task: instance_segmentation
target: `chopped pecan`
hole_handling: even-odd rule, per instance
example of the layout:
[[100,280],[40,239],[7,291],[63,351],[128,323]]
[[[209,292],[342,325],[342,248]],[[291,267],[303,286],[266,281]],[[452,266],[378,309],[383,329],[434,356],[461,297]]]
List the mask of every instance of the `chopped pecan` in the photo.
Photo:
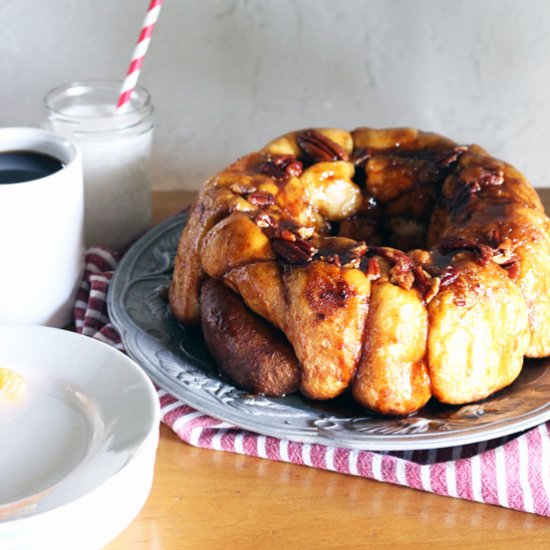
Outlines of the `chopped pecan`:
[[360,241],[350,250],[350,254],[355,257],[360,258],[368,251],[368,246],[364,241]]
[[256,189],[254,186],[238,183],[234,183],[229,186],[230,190],[234,193],[238,195],[250,194],[256,191]]
[[499,248],[500,245],[502,240],[501,231],[497,228],[492,228],[486,233],[486,237],[487,241],[491,247],[495,249]]
[[340,255],[336,254],[325,256],[320,256],[319,259],[328,263],[331,263],[339,267],[342,267],[342,263]]
[[437,277],[430,279],[430,284],[426,291],[422,293],[426,304],[429,304],[438,293],[440,289],[441,285],[441,280]]
[[368,258],[365,274],[370,281],[376,280],[380,278],[381,274],[380,266],[378,260],[374,257]]
[[428,289],[431,285],[431,280],[434,278],[430,274],[419,265],[414,265],[412,269],[420,289],[421,290]]
[[252,205],[257,207],[262,208],[273,205],[275,202],[275,198],[273,194],[263,191],[256,191],[247,195],[246,198]]
[[361,263],[361,258],[365,255],[368,250],[368,247],[364,241],[360,241],[353,246],[345,255],[343,267],[348,268],[359,268]]
[[438,278],[439,284],[438,283],[439,288],[443,288],[453,283],[457,279],[459,275],[459,271],[454,267],[450,265],[443,268],[438,266],[429,265],[425,265],[422,269],[430,276],[432,281]]
[[275,237],[270,240],[275,253],[279,258],[287,263],[295,265],[303,264],[309,262],[317,251],[309,242],[297,236],[295,241]]
[[453,195],[449,201],[451,208],[456,209],[460,209],[471,200],[477,199],[477,192],[481,189],[478,183],[474,182],[470,184],[465,182],[461,180],[456,180],[456,188]]
[[343,266],[345,268],[352,268],[359,269],[361,261],[360,258],[351,256]]
[[471,196],[475,194],[481,190],[481,186],[479,182],[477,181],[463,181],[464,187],[462,193]]
[[415,282],[418,289],[427,303],[429,303],[438,292],[440,285],[440,279],[437,277],[433,277],[419,265],[415,265],[412,270],[415,278]]
[[493,251],[490,246],[481,244],[475,248],[475,252],[478,257],[478,262],[482,265],[487,265],[493,256]]
[[297,137],[297,142],[302,152],[305,159],[311,163],[342,160],[349,160],[348,154],[340,145],[316,130],[310,129],[299,133]]
[[371,246],[368,252],[376,254],[385,258],[395,263],[399,263],[410,270],[413,267],[414,263],[411,258],[401,251],[397,249],[385,247]]
[[293,176],[298,177],[303,173],[303,164],[293,155],[270,155],[265,162],[260,167],[260,172],[271,177],[273,179],[283,183],[287,181]]
[[407,290],[411,289],[415,281],[415,276],[413,272],[415,265],[411,258],[401,251],[396,249],[383,247],[369,247],[369,252],[372,253],[377,254],[389,260],[394,264],[390,271],[391,276],[390,281]]
[[425,301],[428,304],[435,298],[441,289],[449,285],[456,280],[460,273],[453,266],[448,266],[444,269],[438,268],[432,269],[430,274],[421,266],[417,266],[413,269],[415,276],[415,282]]
[[446,152],[438,159],[437,164],[443,168],[447,168],[457,163],[464,152],[466,152],[468,148],[465,146],[457,146]]
[[410,290],[415,282],[415,278],[413,273],[408,269],[406,265],[400,263],[396,263],[390,270],[391,282],[406,290]]
[[277,221],[273,217],[266,213],[260,212],[254,216],[254,221],[258,227],[264,229],[269,228],[273,228],[277,227]]
[[443,271],[440,276],[440,286],[445,287],[453,283],[457,279],[459,275],[459,271],[455,268],[451,266],[447,266]]
[[478,187],[478,190],[485,186],[498,186],[504,184],[504,172],[500,169],[490,168],[478,166],[470,166],[461,171],[459,178],[467,185],[474,185]]
[[507,270],[509,276],[514,283],[518,280],[520,273],[520,263],[517,258],[500,266]]
[[451,202],[455,208],[459,208],[465,203],[478,198],[477,193],[481,191],[484,187],[495,186],[501,186],[504,182],[504,174],[502,170],[477,166],[470,166],[461,171],[456,182],[457,184],[456,193]]
[[465,251],[472,252],[476,256],[478,263],[486,266],[493,257],[493,249],[488,245],[467,241],[466,239],[459,237],[446,237],[440,241],[438,248],[443,253],[453,253],[461,251]]
[[296,242],[297,236],[296,234],[292,232],[287,229],[283,229],[280,233],[282,239],[288,241],[292,242]]
[[503,239],[502,238],[496,239],[496,236],[500,236],[497,232],[494,239],[490,242],[497,244],[493,244],[493,261],[499,265],[507,264],[519,259],[517,254],[515,251],[515,246],[512,240],[508,237]]
[[319,260],[334,264],[339,267],[359,269],[361,265],[361,259],[368,249],[367,245],[363,242],[354,243],[349,249],[340,248],[338,253],[334,252],[331,252],[330,248],[324,249],[321,247],[320,251],[317,257]]

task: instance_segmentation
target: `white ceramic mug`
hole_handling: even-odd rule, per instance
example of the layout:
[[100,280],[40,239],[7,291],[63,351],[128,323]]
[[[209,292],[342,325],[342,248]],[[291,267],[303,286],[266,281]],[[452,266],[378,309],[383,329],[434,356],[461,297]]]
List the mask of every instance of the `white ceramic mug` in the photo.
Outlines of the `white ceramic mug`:
[[58,171],[30,181],[7,183],[0,183],[0,323],[19,324],[36,324],[60,327],[68,325],[72,319],[72,310],[84,264],[83,226],[84,218],[82,170],[80,150],[69,140],[52,132],[34,128],[0,128],[0,155],[17,151],[36,153],[53,157],[63,165]]

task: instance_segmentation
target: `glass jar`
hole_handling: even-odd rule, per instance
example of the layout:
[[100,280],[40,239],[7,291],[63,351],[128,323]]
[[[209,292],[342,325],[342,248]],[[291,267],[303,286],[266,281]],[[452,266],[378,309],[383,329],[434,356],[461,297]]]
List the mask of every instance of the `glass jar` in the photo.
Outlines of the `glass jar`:
[[121,85],[118,81],[99,80],[68,83],[49,92],[44,99],[45,116],[43,126],[69,138],[78,145],[82,153],[84,182],[85,224],[85,241],[87,246],[99,245],[118,251],[123,250],[137,238],[149,227],[151,220],[151,194],[149,174],[153,129],[153,107],[149,93],[142,87],[136,87],[126,108],[121,112],[115,112]]

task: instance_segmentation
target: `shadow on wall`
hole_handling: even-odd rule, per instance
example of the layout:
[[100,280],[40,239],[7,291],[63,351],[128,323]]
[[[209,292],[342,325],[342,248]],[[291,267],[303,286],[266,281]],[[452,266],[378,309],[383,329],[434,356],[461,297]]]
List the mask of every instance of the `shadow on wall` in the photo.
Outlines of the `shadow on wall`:
[[[550,175],[543,160],[550,109],[546,91],[550,88],[550,4],[545,0],[520,3],[514,0],[489,0],[451,3],[434,0],[348,0],[338,3],[331,0],[193,0],[165,3],[139,81],[151,91],[157,112],[153,170],[155,187],[196,189],[211,174],[280,134],[295,128],[315,126],[413,126],[442,133],[464,143],[478,142],[496,156],[513,163],[537,185],[543,185]],[[18,2],[8,0],[0,3],[0,72],[2,76],[0,125],[38,125],[41,100],[48,89],[76,78],[123,77],[148,1],[123,0],[108,2],[61,0],[52,4],[34,0]]]
[[[545,135],[542,121],[550,116],[541,81],[550,84],[550,74],[540,66],[549,67],[550,25],[533,11],[522,9],[510,1],[453,4],[427,0],[418,2],[349,2],[301,1],[205,3],[195,7],[201,29],[185,28],[179,35],[180,51],[173,55],[171,76],[174,85],[157,90],[162,112],[158,129],[175,138],[170,146],[160,140],[162,163],[173,174],[170,184],[196,188],[204,179],[236,158],[263,145],[268,140],[291,129],[310,126],[338,126],[350,128],[365,124],[378,127],[409,125],[445,134],[464,143],[479,142],[492,153],[515,164],[540,186],[548,176],[541,160],[545,153],[531,146]],[[165,108],[175,88],[185,99],[176,115]],[[540,10],[548,12],[550,5],[538,2]],[[544,65],[527,62],[537,56]],[[182,174],[185,181],[175,181]]]

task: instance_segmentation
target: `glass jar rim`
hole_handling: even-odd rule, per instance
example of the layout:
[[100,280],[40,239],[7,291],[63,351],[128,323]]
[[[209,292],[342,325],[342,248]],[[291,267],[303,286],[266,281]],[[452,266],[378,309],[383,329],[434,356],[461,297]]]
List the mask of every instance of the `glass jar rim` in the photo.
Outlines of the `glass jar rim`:
[[[111,126],[110,131],[127,130],[142,125],[145,120],[153,115],[153,107],[150,94],[144,87],[137,85],[132,92],[130,102],[132,108],[108,114],[72,114],[63,109],[56,106],[55,102],[65,98],[85,97],[93,92],[103,91],[113,95],[114,100],[113,105],[114,109],[122,83],[116,80],[104,79],[95,79],[93,80],[76,80],[61,85],[49,91],[44,98],[43,107],[47,118],[54,118],[60,122],[76,126],[90,122],[109,122]],[[102,132],[105,130],[84,130],[80,127],[77,133],[88,134]]]

